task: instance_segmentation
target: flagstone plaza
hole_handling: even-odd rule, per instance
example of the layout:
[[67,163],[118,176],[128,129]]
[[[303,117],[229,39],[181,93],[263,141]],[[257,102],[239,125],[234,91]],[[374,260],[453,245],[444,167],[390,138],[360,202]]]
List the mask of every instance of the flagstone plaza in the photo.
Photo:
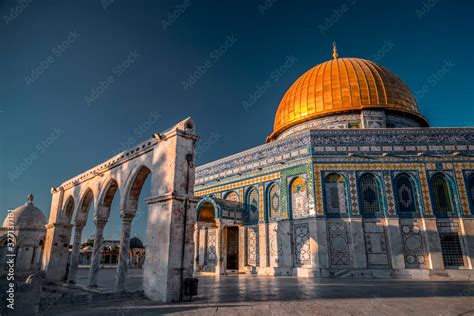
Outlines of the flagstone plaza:
[[[387,315],[391,314],[410,315],[474,315],[474,283],[462,281],[433,281],[369,280],[324,280],[316,281],[312,279],[292,277],[258,277],[250,275],[231,275],[219,277],[200,277],[199,294],[193,301],[170,304],[157,303],[142,297],[135,299],[117,301],[70,306],[57,306],[44,312],[45,315],[151,315],[172,313],[185,314],[204,314],[233,315],[241,314],[284,315],[316,314],[321,315]],[[105,290],[113,290],[115,273],[115,269],[102,269],[99,273],[99,286]],[[131,270],[128,276],[127,285],[129,291],[141,290],[142,270]],[[78,286],[87,284],[88,269],[79,269],[77,282]]]

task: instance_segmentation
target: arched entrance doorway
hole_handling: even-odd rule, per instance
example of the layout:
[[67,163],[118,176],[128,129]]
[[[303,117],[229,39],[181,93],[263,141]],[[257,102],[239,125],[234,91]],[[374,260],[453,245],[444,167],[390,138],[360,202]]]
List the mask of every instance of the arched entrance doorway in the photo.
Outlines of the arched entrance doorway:
[[198,273],[212,273],[217,275],[243,271],[244,267],[244,253],[243,248],[244,244],[243,215],[243,208],[242,203],[215,198],[211,196],[205,196],[198,204],[196,208],[197,216],[197,220],[195,230],[195,258],[194,271]]

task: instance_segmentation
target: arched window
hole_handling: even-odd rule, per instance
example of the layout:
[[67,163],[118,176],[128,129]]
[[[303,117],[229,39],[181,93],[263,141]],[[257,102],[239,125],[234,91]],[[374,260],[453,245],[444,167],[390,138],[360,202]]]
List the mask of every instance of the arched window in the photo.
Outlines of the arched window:
[[471,207],[471,210],[474,211],[474,174],[471,174],[467,181],[467,186],[466,190]]
[[412,182],[409,176],[405,174],[401,174],[396,178],[395,185],[395,195],[397,211],[400,212],[416,212],[416,195],[413,186]]
[[259,199],[258,192],[257,190],[253,188],[248,194],[247,203],[248,220],[252,223],[256,223],[258,222],[259,214]]
[[308,209],[309,205],[308,200],[307,187],[306,183],[303,178],[297,176],[291,183],[291,206],[292,214],[294,218],[300,218],[308,216]]
[[327,214],[338,214],[347,213],[346,202],[346,190],[344,177],[338,174],[334,173],[329,175],[325,178],[325,206]]
[[280,217],[280,191],[278,186],[274,184],[273,184],[269,190],[268,191],[267,203],[269,212],[269,217],[271,218],[275,218]]
[[376,178],[373,174],[367,173],[361,177],[359,181],[360,199],[360,208],[362,213],[367,215],[374,214],[382,211],[381,203],[379,195],[380,189],[379,191],[379,186]]
[[449,187],[448,181],[445,176],[441,174],[436,174],[432,179],[431,183],[431,187],[433,211],[438,212],[449,212],[453,210],[452,200],[450,192]]
[[239,202],[239,198],[237,193],[233,191],[230,192],[226,194],[224,199],[230,201]]

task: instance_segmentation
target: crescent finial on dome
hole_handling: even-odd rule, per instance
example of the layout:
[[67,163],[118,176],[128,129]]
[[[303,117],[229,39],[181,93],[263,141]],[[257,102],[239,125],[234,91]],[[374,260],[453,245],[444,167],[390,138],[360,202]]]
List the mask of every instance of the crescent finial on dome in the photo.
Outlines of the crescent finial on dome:
[[332,55],[334,59],[337,59],[338,55],[336,46],[336,42],[331,43],[333,44],[333,55]]
[[33,198],[34,198],[32,193],[30,193],[27,198],[28,205],[29,204],[33,204]]

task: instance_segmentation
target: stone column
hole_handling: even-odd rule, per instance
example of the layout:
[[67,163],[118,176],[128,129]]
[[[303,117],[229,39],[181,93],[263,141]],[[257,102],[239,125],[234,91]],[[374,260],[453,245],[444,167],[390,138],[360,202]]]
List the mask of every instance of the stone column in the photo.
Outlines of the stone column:
[[318,233],[316,219],[312,219],[308,224],[309,228],[310,241],[311,257],[311,266],[314,271],[317,275],[319,272],[320,265],[319,262],[319,254]]
[[51,223],[46,226],[47,230],[44,252],[42,260],[42,266],[46,273],[46,279],[50,282],[65,281],[67,265],[69,258],[69,245],[72,225],[60,224]]
[[437,227],[437,222],[435,218],[424,218],[422,219],[424,230],[425,240],[426,240],[430,261],[430,269],[436,269],[440,270],[444,269],[444,264],[441,251],[441,247],[439,235]]
[[[146,296],[153,300],[158,300],[162,302],[169,302],[179,300],[180,288],[180,274],[182,268],[183,280],[188,277],[192,277],[193,272],[194,246],[193,236],[195,220],[195,211],[192,205],[188,205],[186,226],[183,226],[184,201],[178,199],[170,195],[168,196],[148,199],[149,206],[147,234],[147,246],[145,254],[146,256],[143,274],[143,287]],[[183,241],[183,229],[186,229],[186,234],[184,242],[185,252],[184,250],[183,267],[181,264]],[[154,202],[157,200],[161,202]]]
[[238,249],[239,255],[239,272],[244,272],[245,270],[245,264],[246,264],[245,260],[246,256],[245,233],[245,227],[243,226],[239,226],[239,251]]
[[283,275],[288,274],[293,267],[294,263],[293,249],[292,240],[293,236],[292,231],[292,227],[291,223],[287,220],[278,222],[277,239],[278,248],[279,252],[278,259],[278,266],[280,271]]
[[387,218],[386,220],[387,230],[387,234],[389,246],[389,254],[391,258],[392,268],[395,269],[405,269],[405,263],[403,246],[403,242],[401,237],[400,228],[400,223],[399,219],[395,218]]
[[105,225],[108,221],[104,219],[95,219],[96,226],[96,230],[94,243],[90,269],[89,273],[89,277],[88,286],[91,287],[97,287],[97,279],[98,273],[100,269],[100,263],[101,255],[103,240],[103,233]]
[[223,225],[219,222],[217,223],[216,236],[216,253],[217,257],[216,272],[217,277],[225,272],[223,265]]
[[328,241],[327,222],[326,218],[317,218],[316,221],[317,245],[318,257],[318,261],[316,263],[321,275],[323,277],[330,267],[329,262],[329,257],[330,257]]
[[52,199],[49,220],[46,226],[46,234],[42,259],[42,269],[45,270],[46,278],[47,282],[53,282],[64,281],[66,274],[67,265],[69,258],[69,245],[72,225],[65,223],[61,216],[62,204],[64,193],[63,187],[56,189],[52,189]]
[[131,230],[131,224],[134,217],[134,213],[128,213],[122,212],[121,217],[122,225],[119,256],[116,279],[115,282],[115,292],[125,292],[125,287],[128,273],[129,255],[130,236]]
[[363,220],[360,218],[350,218],[350,229],[352,242],[353,252],[353,257],[354,261],[353,266],[356,269],[367,269],[367,258],[365,246],[365,242],[363,224]]
[[35,254],[33,263],[33,267],[34,271],[38,271],[41,270],[40,262],[41,256],[41,247],[35,247]]
[[198,265],[201,267],[203,267],[205,263],[206,259],[206,251],[208,247],[207,240],[207,233],[208,231],[206,227],[205,229],[201,229],[199,232],[199,258]]
[[474,219],[470,218],[461,218],[460,221],[461,230],[462,234],[462,238],[464,239],[465,248],[463,249],[467,260],[466,265],[468,269],[473,269],[474,263],[474,234],[471,232],[474,232]]
[[70,261],[68,279],[68,283],[75,283],[76,281],[77,272],[79,260],[80,253],[80,249],[82,237],[82,233],[84,225],[82,224],[76,223],[75,230],[74,241],[71,253],[71,257]]
[[154,147],[153,154],[151,181],[151,197],[147,199],[148,205],[148,216],[146,248],[146,257],[143,274],[143,290],[146,297],[153,300],[164,302],[178,301],[182,296],[182,281],[193,275],[194,247],[193,233],[196,219],[195,206],[198,201],[193,195],[194,181],[194,150],[197,137],[194,133],[194,125],[191,118],[187,118],[163,134],[155,134],[159,141]]
[[200,228],[198,223],[195,224],[194,236],[194,240],[195,244],[194,249],[194,262],[193,269],[194,273],[199,272],[199,258],[200,236],[199,231],[200,233]]
[[268,226],[266,223],[262,223],[258,225],[259,235],[259,249],[256,250],[259,252],[260,260],[259,265],[260,269],[259,270],[259,274],[265,274],[267,269],[265,269],[269,266],[268,261]]

